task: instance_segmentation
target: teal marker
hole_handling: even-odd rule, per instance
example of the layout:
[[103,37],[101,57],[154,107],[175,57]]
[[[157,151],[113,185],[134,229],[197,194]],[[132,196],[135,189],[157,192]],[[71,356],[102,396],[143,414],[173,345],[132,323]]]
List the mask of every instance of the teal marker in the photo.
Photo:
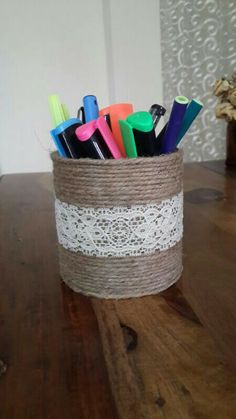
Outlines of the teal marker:
[[176,143],[176,147],[177,146],[187,131],[190,127],[193,122],[201,110],[203,106],[202,102],[199,101],[195,99],[193,99],[189,104],[186,109],[181,127],[180,132],[177,139]]

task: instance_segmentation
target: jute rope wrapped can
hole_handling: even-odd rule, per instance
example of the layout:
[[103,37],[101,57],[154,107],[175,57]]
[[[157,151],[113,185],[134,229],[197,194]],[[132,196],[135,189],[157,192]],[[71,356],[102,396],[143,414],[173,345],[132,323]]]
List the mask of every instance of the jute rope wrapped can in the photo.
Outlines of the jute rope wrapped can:
[[86,295],[104,298],[127,298],[155,294],[169,287],[179,279],[182,271],[183,198],[183,172],[182,151],[156,157],[117,160],[67,159],[60,158],[57,153],[52,153],[54,184],[56,198],[55,202],[56,222],[58,239],[60,274],[65,283],[75,291]]

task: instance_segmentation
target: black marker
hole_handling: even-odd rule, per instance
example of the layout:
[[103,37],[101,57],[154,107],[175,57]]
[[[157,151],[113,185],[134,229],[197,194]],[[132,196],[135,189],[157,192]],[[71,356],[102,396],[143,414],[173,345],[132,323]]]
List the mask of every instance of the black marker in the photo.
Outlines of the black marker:
[[63,122],[50,132],[53,139],[55,143],[60,156],[62,157],[75,158],[85,157],[85,153],[83,148],[81,144],[79,144],[75,133],[76,129],[82,125],[81,119],[73,118]]
[[82,146],[88,157],[96,159],[107,159],[111,158],[118,159],[122,157],[117,145],[114,139],[111,131],[108,125],[102,115],[95,120],[89,122],[77,128],[76,131],[77,140]]

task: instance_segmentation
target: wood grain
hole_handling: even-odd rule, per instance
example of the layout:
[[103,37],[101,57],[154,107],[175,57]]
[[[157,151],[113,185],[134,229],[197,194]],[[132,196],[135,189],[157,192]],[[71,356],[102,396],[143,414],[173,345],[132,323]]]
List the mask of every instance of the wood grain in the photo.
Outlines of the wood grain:
[[8,367],[0,377],[0,419],[7,419],[144,419],[172,418],[179,419],[236,419],[236,401],[235,359],[236,345],[236,313],[235,309],[236,293],[236,177],[233,171],[226,171],[221,162],[185,165],[185,207],[184,274],[178,285],[157,296],[118,301],[106,301],[86,298],[73,292],[60,281],[58,271],[51,174],[10,175],[2,177],[0,186],[0,357]]
[[[98,319],[112,389],[120,417],[129,419],[140,418],[166,418],[170,419],[209,418],[219,419],[226,418],[235,418],[236,400],[235,396],[236,384],[235,374],[225,370],[211,338],[200,324],[176,313],[174,309],[167,305],[164,298],[159,296],[134,299],[131,304],[130,300],[116,301],[106,301],[92,300]],[[132,351],[125,351],[125,342],[121,335],[120,322],[127,325],[137,332],[138,338],[138,346]]]
[[50,190],[51,179],[49,175],[12,175],[3,177],[1,184],[0,212],[1,216],[0,259],[1,272],[0,289],[0,356],[8,365],[7,373],[0,377],[0,419],[33,419],[116,418],[116,410],[111,394],[96,320],[90,300],[74,293],[61,283],[58,273],[56,241],[53,208],[53,196]]
[[184,271],[181,283],[181,290],[192,306],[202,322],[208,329],[215,340],[224,357],[224,361],[229,361],[230,365],[236,367],[235,353],[236,349],[236,310],[234,309],[236,293],[236,177],[232,176],[232,171],[225,171],[224,166],[218,163],[218,172],[216,162],[213,166],[214,170],[209,170],[205,162],[204,167],[197,165],[185,165],[185,197],[184,218],[185,222],[184,245]]

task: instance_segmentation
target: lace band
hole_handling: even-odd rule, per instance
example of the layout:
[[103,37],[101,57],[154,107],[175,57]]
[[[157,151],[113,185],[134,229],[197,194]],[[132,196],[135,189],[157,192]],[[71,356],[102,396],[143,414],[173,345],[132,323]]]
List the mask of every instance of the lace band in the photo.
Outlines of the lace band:
[[153,203],[144,205],[133,205],[129,207],[96,208],[80,207],[56,199],[55,203],[57,231],[59,243],[65,248],[73,252],[80,252],[85,255],[101,257],[115,256],[113,257],[136,256],[154,253],[157,250],[164,251],[172,247],[181,240],[183,232],[183,194],[182,192],[157,204]]

